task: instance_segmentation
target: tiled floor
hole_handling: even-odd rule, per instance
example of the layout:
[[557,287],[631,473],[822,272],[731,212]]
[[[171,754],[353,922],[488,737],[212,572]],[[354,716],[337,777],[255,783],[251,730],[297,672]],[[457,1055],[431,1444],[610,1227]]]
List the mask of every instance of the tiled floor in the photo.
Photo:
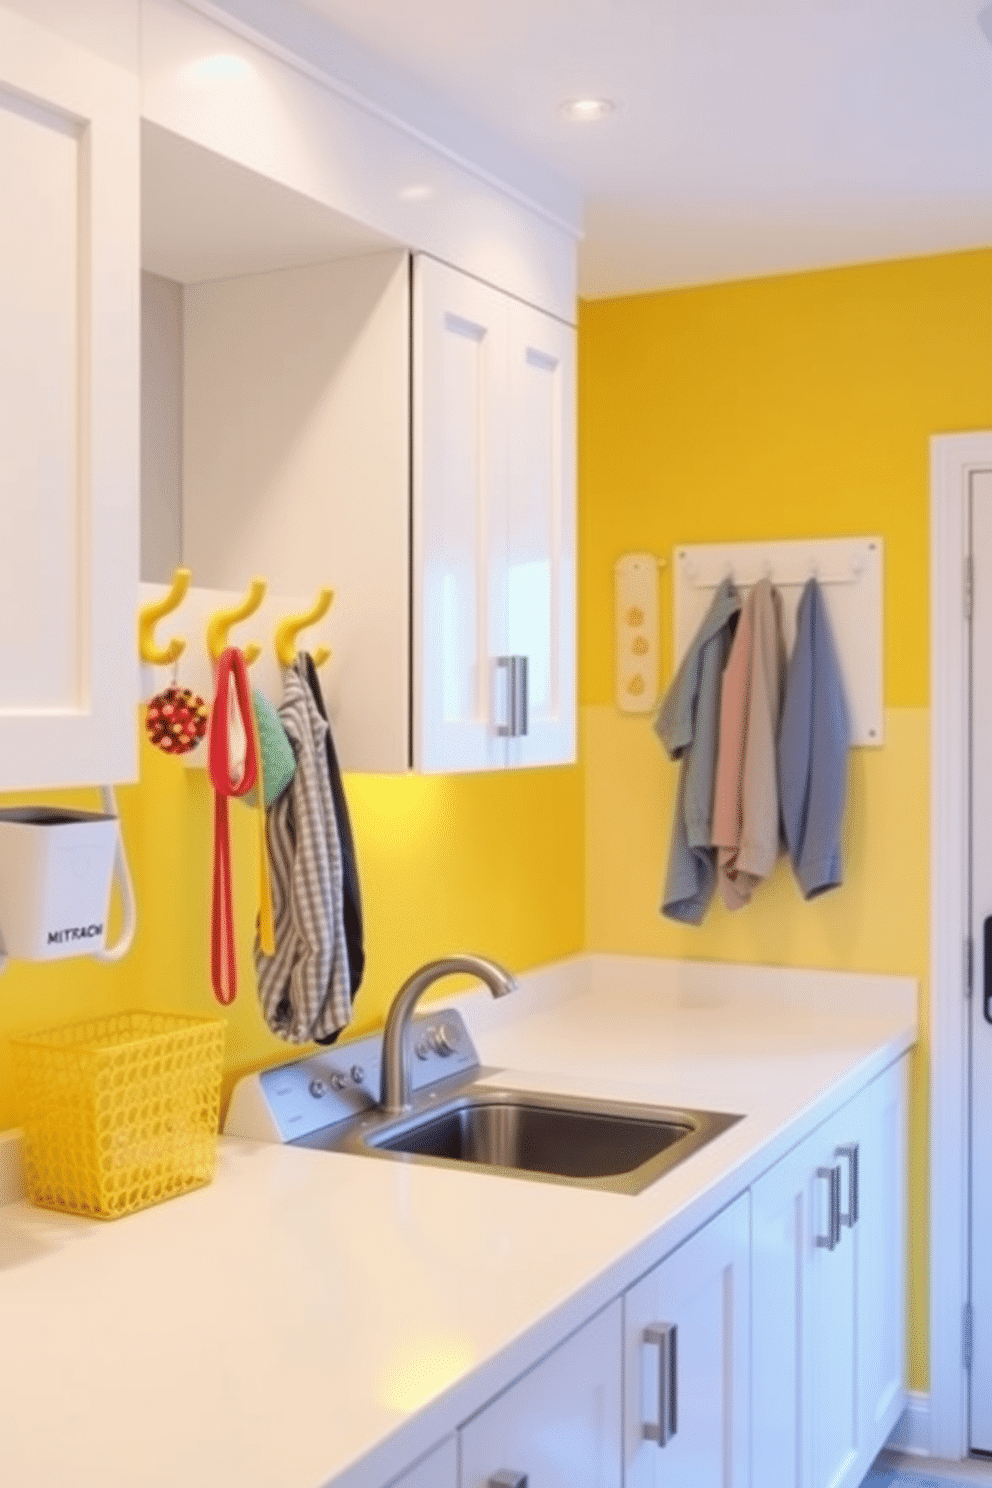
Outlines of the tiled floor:
[[864,1483],[862,1488],[964,1488],[967,1484],[974,1488],[983,1485],[992,1488],[992,1462],[941,1463],[933,1459],[907,1456],[884,1452],[874,1465]]

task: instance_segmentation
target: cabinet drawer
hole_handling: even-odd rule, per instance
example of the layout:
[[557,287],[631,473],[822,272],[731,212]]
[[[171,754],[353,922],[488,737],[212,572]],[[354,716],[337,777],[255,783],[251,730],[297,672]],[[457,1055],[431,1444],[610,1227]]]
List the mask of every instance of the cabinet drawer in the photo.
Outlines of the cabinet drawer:
[[466,1424],[461,1431],[461,1488],[488,1488],[500,1472],[526,1476],[527,1488],[621,1488],[621,1302],[617,1299]]

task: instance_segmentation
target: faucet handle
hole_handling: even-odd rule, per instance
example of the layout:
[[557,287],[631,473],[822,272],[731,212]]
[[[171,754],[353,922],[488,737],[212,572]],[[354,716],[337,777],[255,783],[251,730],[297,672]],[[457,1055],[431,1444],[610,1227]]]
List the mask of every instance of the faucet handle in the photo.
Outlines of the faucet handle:
[[457,1026],[451,1023],[440,1023],[428,1027],[415,1046],[415,1051],[418,1058],[425,1060],[433,1054],[446,1059],[457,1052],[462,1041]]

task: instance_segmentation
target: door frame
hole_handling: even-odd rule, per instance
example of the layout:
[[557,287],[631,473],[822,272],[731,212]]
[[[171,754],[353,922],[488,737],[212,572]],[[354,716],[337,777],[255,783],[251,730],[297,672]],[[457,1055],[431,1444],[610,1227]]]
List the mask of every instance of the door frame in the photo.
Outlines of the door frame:
[[969,551],[969,497],[972,472],[992,466],[992,431],[935,436],[931,439],[930,684],[931,804],[930,837],[930,1083],[929,1452],[949,1460],[961,1460],[968,1454],[968,1379],[963,1356],[964,1307],[968,1299],[968,1002],[965,995],[966,942],[969,933],[968,864],[969,639],[966,612],[966,561]]

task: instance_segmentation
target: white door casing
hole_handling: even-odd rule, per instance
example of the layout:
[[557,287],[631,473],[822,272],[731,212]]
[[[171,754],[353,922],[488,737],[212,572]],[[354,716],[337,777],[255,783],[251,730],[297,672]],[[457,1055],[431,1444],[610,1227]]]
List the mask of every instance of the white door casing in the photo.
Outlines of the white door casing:
[[[973,1312],[969,1444],[973,1449],[992,1452],[992,1248],[992,1055],[992,955],[992,844],[987,827],[992,823],[992,467],[971,472],[970,484],[972,592],[971,653],[971,932],[974,949],[974,982],[971,1003],[971,1072],[970,1184],[971,1188],[970,1295]],[[991,994],[989,1008],[984,1001],[986,986]]]
[[963,1349],[963,1319],[967,1293],[967,1052],[966,945],[968,932],[967,841],[968,672],[965,561],[969,552],[968,511],[971,477],[976,470],[992,468],[992,432],[935,436],[931,441],[930,725],[931,803],[930,834],[930,1383],[928,1440],[921,1444],[936,1456],[957,1461],[967,1453],[967,1388]]
[[138,568],[139,397],[139,256],[138,85],[136,76],[0,8],[0,272],[5,288],[0,317],[0,788],[13,789],[118,781],[135,777],[138,668],[135,633]]

